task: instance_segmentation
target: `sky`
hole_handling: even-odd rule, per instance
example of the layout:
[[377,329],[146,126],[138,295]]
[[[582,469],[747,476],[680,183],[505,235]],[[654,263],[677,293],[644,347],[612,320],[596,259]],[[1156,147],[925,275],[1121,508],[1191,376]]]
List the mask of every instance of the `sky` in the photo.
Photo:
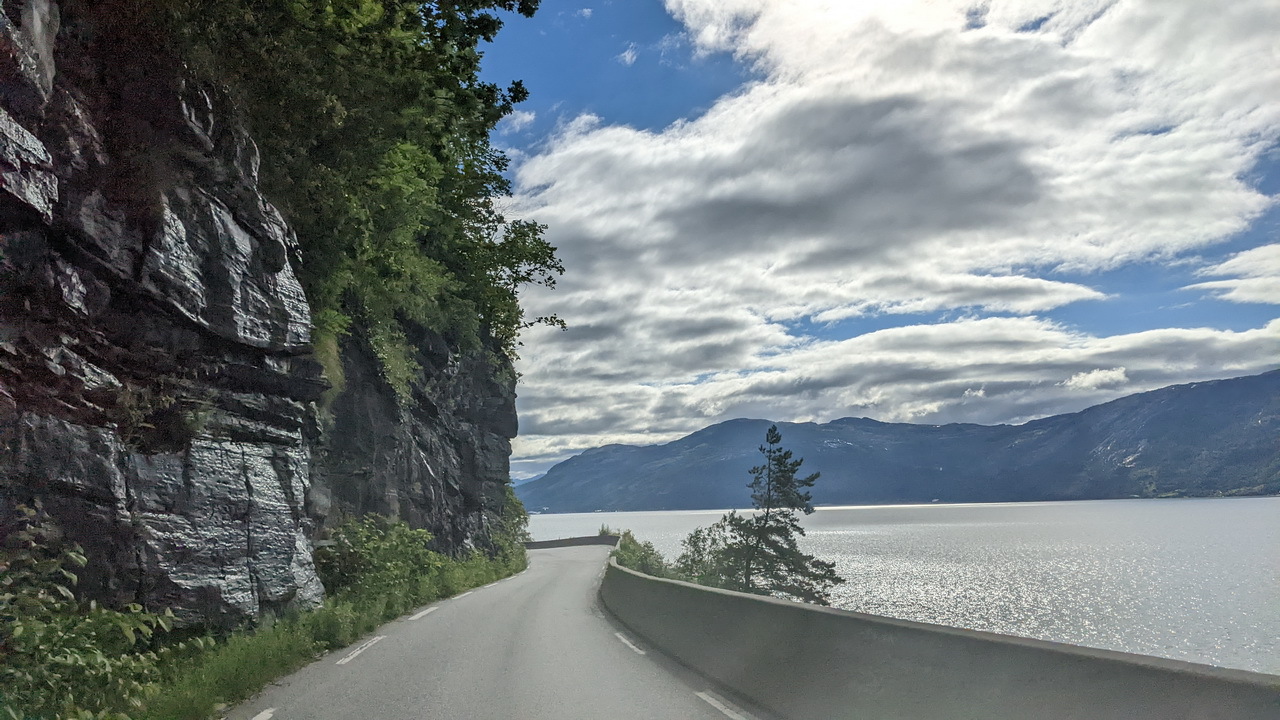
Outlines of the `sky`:
[[567,269],[554,290],[532,289],[522,295],[529,317],[557,313],[570,327],[527,330],[518,360],[520,435],[514,442],[512,477],[526,479],[583,450],[612,443],[653,445],[737,416],[817,423],[848,416],[913,423],[1019,423],[1167,385],[1259,373],[1280,367],[1280,49],[1280,3],[1187,0],[951,2],[947,0],[546,0],[533,20],[513,15],[483,58],[483,79],[501,84],[522,79],[532,96],[499,126],[493,140],[513,159],[507,215],[543,222]]

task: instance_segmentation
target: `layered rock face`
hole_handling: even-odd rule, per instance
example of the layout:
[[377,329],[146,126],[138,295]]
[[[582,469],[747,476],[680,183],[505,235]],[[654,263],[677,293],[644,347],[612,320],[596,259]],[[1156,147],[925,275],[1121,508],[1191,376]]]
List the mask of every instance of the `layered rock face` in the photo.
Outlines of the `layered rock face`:
[[401,409],[356,341],[346,353],[347,388],[334,403],[331,425],[321,428],[315,406],[328,384],[311,355],[309,307],[293,268],[301,261],[288,224],[258,189],[258,150],[217,91],[196,81],[103,3],[72,0],[4,0],[0,8],[0,495],[6,507],[38,499],[91,557],[80,586],[99,599],[174,608],[186,621],[230,625],[274,611],[317,603],[323,592],[311,559],[311,539],[335,509],[378,510],[433,529],[446,551],[484,540],[485,517],[505,478],[514,420],[513,391],[486,362],[464,358],[423,334],[423,360],[436,374],[423,381],[413,408]]
[[513,370],[509,367],[494,367],[484,353],[458,353],[436,334],[420,328],[413,340],[426,377],[413,387],[413,400],[406,409],[399,406],[392,389],[380,380],[374,353],[357,336],[345,346],[342,356],[346,388],[331,403],[323,444],[317,448],[312,506],[314,513],[376,513],[396,517],[433,532],[437,550],[448,553],[489,545],[490,528],[504,501],[504,486],[509,477],[510,440],[517,432]]

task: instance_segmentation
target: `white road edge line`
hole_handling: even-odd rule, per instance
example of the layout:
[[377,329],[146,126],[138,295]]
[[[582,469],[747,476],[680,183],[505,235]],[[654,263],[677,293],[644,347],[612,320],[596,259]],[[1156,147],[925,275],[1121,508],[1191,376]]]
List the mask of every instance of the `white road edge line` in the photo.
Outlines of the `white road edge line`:
[[469,591],[458,595],[453,599],[460,599],[465,597],[473,593],[475,591]]
[[265,710],[254,716],[251,720],[270,720],[273,716],[276,708],[270,708]]
[[631,649],[641,655],[647,655],[646,651],[637,646],[621,633],[617,632],[615,636]]
[[380,635],[372,638],[364,643],[351,653],[336,662],[337,665],[343,665],[351,661],[378,642],[387,637]]
[[433,606],[419,612],[411,616],[410,616],[409,620],[414,621],[418,620],[434,611],[438,609],[438,606]]
[[700,698],[717,709],[723,714],[733,720],[754,720],[748,715],[737,711],[715,696],[707,691],[694,693]]

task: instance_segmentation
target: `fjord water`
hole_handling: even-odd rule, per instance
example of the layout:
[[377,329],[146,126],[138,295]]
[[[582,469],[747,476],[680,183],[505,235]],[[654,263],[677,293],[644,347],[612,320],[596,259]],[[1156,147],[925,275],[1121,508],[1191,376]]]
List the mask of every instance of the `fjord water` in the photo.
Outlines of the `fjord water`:
[[[824,507],[805,519],[804,550],[832,562],[849,582],[835,590],[833,606],[866,613],[1280,674],[1280,498],[1129,500],[951,505]],[[670,559],[679,553],[681,539],[692,529],[714,523],[724,511],[678,511],[534,515],[529,526],[535,540],[596,533],[602,524],[632,530],[638,538],[650,541]]]

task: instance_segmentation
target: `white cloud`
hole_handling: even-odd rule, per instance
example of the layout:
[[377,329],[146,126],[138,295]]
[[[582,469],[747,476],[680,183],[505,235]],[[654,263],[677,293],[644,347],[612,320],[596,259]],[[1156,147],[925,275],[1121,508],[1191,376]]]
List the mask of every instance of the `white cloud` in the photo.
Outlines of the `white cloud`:
[[1124,367],[1109,369],[1097,369],[1085,372],[1076,373],[1060,384],[1068,389],[1091,391],[1106,387],[1113,387],[1123,385],[1129,381]]
[[593,9],[589,8],[581,8],[574,14],[585,19],[590,19],[593,14]]
[[[1148,261],[1181,262],[1241,232],[1274,203],[1243,179],[1263,151],[1280,138],[1280,69],[1271,28],[1280,26],[1280,5],[1271,3],[992,1],[977,30],[966,14],[973,3],[937,0],[834,3],[824,0],[666,0],[697,49],[732,52],[756,66],[762,78],[717,101],[706,113],[652,133],[580,117],[517,167],[517,212],[548,224],[568,270],[556,292],[528,292],[530,314],[558,313],[572,325],[567,333],[535,331],[525,338],[519,455],[545,458],[602,443],[666,439],[737,414],[791,420],[865,413],[883,419],[1006,421],[1050,413],[1156,385],[1270,369],[1280,347],[1276,323],[1246,332],[1175,329],[1102,337],[1047,322],[1043,314],[1072,303],[1106,301],[1087,274]],[[1276,251],[1258,247],[1205,272],[1212,279],[1194,286],[1233,299],[1276,297]],[[812,325],[891,314],[918,324],[912,313],[948,313],[959,320],[908,325],[841,340],[817,340]],[[617,59],[635,62],[634,44]],[[1018,30],[1047,16],[1033,33]]]
[[622,64],[626,66],[630,66],[634,64],[638,56],[637,47],[636,43],[632,42],[628,46],[621,54],[617,55],[615,59]]
[[1231,279],[1211,281],[1190,285],[1187,289],[1210,290],[1215,297],[1233,302],[1248,303],[1280,304],[1280,244],[1271,244],[1238,253],[1226,261],[1200,271],[1200,275],[1215,277],[1229,276]]
[[[529,127],[536,119],[536,113],[532,111],[528,111],[516,110],[505,117],[499,124],[497,130],[500,135],[509,134],[519,132]],[[508,155],[512,154],[508,151]]]

